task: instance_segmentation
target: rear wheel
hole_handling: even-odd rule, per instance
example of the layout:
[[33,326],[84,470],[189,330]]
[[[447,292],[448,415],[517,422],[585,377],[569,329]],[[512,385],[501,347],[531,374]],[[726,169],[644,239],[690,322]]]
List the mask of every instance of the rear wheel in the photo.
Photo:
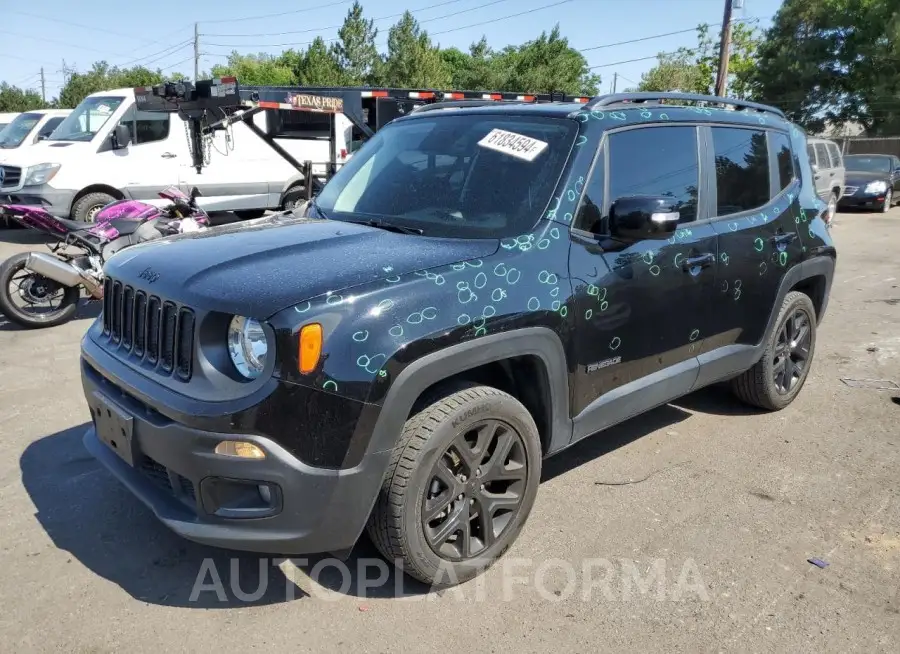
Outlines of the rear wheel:
[[290,211],[305,201],[306,197],[306,192],[304,187],[295,187],[288,190],[285,194],[282,201],[282,206],[285,211]]
[[540,479],[541,448],[538,430],[528,410],[512,396],[492,387],[472,385],[444,395],[411,417],[404,427],[367,528],[370,538],[386,559],[402,561],[403,570],[414,578],[437,587],[451,586],[474,578],[495,562],[514,543],[534,504]]
[[101,192],[90,193],[80,198],[73,204],[72,211],[72,218],[75,220],[88,223],[93,223],[96,215],[102,208],[118,199],[109,194]]
[[35,328],[56,326],[65,322],[72,318],[76,312],[81,290],[77,287],[65,287],[54,281],[36,274],[24,267],[29,253],[21,253],[6,260],[0,267],[0,309],[9,321],[26,328]]
[[737,397],[748,404],[769,410],[779,410],[790,404],[799,393],[808,375],[813,359],[816,340],[816,316],[815,309],[809,297],[801,292],[792,291],[785,297],[772,333],[768,337],[767,345],[762,357],[753,367],[732,381],[732,388]]

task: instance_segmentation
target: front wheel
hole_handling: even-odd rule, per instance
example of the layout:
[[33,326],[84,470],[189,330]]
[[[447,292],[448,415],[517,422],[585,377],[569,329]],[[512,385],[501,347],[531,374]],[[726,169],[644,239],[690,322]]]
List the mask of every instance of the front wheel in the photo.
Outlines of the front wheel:
[[110,203],[117,201],[117,199],[111,195],[101,192],[90,193],[78,199],[73,205],[71,212],[73,220],[88,223],[93,223],[98,212]]
[[0,310],[9,321],[25,328],[36,328],[56,326],[70,320],[77,311],[77,305],[80,295],[79,287],[65,287],[54,281],[37,274],[24,267],[29,253],[21,253],[6,260],[0,267]]
[[831,225],[837,210],[838,198],[836,193],[832,192],[829,197],[826,212],[826,224]]
[[500,558],[516,539],[534,504],[541,473],[541,448],[538,430],[528,410],[512,396],[492,387],[472,385],[444,395],[407,420],[367,527],[368,535],[385,558],[401,562],[405,573],[434,587],[448,587],[474,578]]
[[885,214],[889,211],[892,206],[893,201],[892,194],[892,190],[888,189],[883,203],[882,210]]

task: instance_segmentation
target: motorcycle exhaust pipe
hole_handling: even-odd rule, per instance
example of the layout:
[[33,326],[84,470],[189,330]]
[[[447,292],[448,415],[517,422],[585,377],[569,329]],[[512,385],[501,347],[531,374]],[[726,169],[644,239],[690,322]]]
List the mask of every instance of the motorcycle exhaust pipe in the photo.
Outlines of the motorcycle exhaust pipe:
[[24,266],[29,270],[68,287],[75,287],[83,284],[90,295],[96,299],[101,299],[103,294],[103,287],[94,279],[73,265],[46,254],[33,252],[29,254]]

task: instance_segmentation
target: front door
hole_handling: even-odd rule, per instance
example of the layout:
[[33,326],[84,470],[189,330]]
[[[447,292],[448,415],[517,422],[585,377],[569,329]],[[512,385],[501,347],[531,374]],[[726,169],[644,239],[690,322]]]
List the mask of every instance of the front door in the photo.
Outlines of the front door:
[[110,173],[110,177],[116,180],[116,185],[133,199],[156,204],[162,203],[158,193],[170,186],[177,186],[179,181],[178,160],[178,139],[185,139],[185,134],[173,132],[171,116],[166,113],[141,111],[132,106],[123,115],[118,124],[125,125],[131,136],[129,147],[115,150],[109,148],[97,155],[105,159],[104,166]]
[[[608,133],[594,165],[571,232],[570,269],[575,296],[576,329],[573,342],[577,364],[574,383],[575,439],[581,438],[690,391],[698,375],[697,357],[707,336],[717,263],[717,237],[705,214],[698,127],[650,125]],[[643,196],[661,196],[673,199],[679,215],[666,233],[634,239],[622,238],[610,217],[618,201]]]

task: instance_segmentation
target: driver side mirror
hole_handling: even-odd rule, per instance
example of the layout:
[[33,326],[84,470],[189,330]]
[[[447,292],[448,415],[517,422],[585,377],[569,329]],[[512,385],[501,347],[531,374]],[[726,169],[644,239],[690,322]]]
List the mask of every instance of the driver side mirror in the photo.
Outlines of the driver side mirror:
[[112,134],[113,146],[114,149],[126,149],[131,142],[131,134],[126,126],[121,124],[116,126]]
[[677,209],[678,203],[675,198],[664,196],[634,196],[617,199],[610,207],[610,230],[612,237],[620,241],[633,242],[644,240],[656,240],[667,239],[677,228],[680,218],[680,213]]

